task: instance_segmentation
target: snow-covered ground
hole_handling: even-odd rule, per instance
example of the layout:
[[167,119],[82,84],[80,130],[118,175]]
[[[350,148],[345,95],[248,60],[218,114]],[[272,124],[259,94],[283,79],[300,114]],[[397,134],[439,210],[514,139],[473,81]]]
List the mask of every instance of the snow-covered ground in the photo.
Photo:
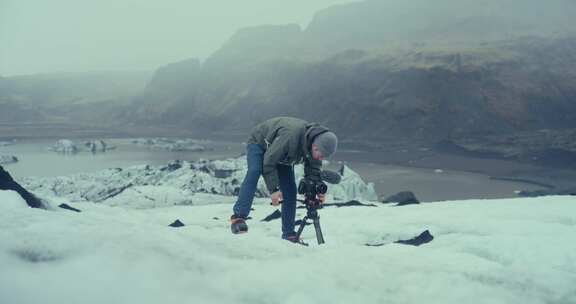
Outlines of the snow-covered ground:
[[[326,245],[317,245],[313,227],[307,226],[302,236],[311,246],[305,247],[280,240],[280,220],[260,221],[277,209],[270,205],[262,183],[249,222],[250,232],[244,235],[231,235],[228,222],[236,190],[245,172],[245,159],[188,162],[176,161],[164,166],[140,166],[59,177],[21,179],[22,185],[49,203],[48,210],[30,209],[14,191],[0,191],[0,303],[228,303],[543,303],[564,304],[576,302],[576,196],[488,200],[449,201],[399,207],[375,202],[374,186],[365,183],[355,172],[345,166],[342,183],[329,186],[329,202],[356,199],[376,206],[328,207],[319,210]],[[418,247],[393,243],[398,240],[411,238],[428,229],[434,237],[433,241]],[[83,211],[78,213],[56,207],[64,202]],[[177,228],[167,226],[178,219],[187,226]],[[302,176],[302,167],[296,167],[296,177]],[[306,210],[298,209],[297,218],[302,218]],[[377,247],[365,244],[386,244]]]
[[[221,160],[201,160],[193,162],[179,161],[174,161],[164,166],[143,165],[125,168],[115,168],[93,173],[86,173],[57,177],[33,177],[23,178],[20,182],[27,189],[43,197],[48,198],[52,196],[63,197],[72,202],[88,201],[106,204],[113,206],[128,206],[146,208],[170,205],[202,205],[207,203],[200,200],[196,200],[191,196],[195,193],[206,193],[226,195],[232,195],[236,194],[246,173],[246,161],[244,157]],[[329,185],[329,198],[342,201],[355,199],[366,200],[375,200],[377,196],[373,184],[364,182],[356,172],[345,167],[341,183],[337,185]],[[258,196],[263,197],[267,195],[265,184],[261,177],[258,189]],[[303,175],[303,165],[295,166],[295,174],[298,182]]]
[[[198,193],[191,196],[193,200],[205,204],[142,209],[85,202],[73,204],[81,213],[61,209],[43,210],[27,208],[15,192],[0,190],[0,303],[338,303],[576,303],[576,197],[566,196],[512,199],[453,201],[398,207],[377,203],[377,207],[328,207],[319,211],[326,244],[316,245],[312,227],[306,227],[303,236],[312,245],[305,247],[280,240],[280,220],[268,222],[259,221],[275,210],[264,197],[256,200],[248,234],[231,235],[227,221],[235,197]],[[392,243],[415,235],[428,228],[435,238],[431,243],[416,247]],[[178,218],[187,225],[180,228],[167,227]],[[381,247],[367,247],[365,243],[391,242]],[[53,198],[54,203],[69,202],[63,198]],[[304,214],[299,208],[298,218]]]

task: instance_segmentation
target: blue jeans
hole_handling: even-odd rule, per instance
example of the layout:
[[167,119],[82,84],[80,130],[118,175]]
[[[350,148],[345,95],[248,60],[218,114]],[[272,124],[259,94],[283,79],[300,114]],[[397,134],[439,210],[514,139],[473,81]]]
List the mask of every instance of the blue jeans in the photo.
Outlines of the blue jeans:
[[[234,205],[233,210],[234,214],[239,216],[248,217],[253,201],[257,187],[258,181],[262,174],[263,162],[265,150],[259,144],[247,144],[247,161],[248,169],[240,190],[237,201]],[[295,234],[294,227],[296,208],[296,200],[297,190],[293,166],[289,165],[277,165],[278,175],[280,184],[279,186],[283,196],[283,201],[281,206],[282,222],[282,236],[284,237]]]

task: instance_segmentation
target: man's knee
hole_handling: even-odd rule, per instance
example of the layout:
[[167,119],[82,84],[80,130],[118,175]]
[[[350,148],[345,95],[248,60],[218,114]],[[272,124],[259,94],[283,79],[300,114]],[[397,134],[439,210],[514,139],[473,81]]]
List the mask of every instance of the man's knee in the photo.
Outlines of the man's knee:
[[247,173],[248,175],[253,176],[260,176],[262,172],[263,171],[259,168],[248,168]]

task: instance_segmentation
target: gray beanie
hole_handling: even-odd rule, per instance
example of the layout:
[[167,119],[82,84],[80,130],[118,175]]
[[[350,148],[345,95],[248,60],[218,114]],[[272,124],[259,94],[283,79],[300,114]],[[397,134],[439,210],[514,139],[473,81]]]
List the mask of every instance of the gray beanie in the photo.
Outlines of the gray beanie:
[[330,158],[336,151],[338,142],[337,136],[332,132],[328,131],[320,134],[314,139],[313,144],[315,144],[326,159]]

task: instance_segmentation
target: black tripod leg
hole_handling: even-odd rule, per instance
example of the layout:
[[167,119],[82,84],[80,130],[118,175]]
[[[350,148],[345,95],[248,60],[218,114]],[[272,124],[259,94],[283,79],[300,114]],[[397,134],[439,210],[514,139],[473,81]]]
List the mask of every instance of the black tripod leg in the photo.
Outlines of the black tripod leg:
[[299,228],[296,234],[298,239],[300,239],[301,234],[303,231],[305,227],[308,217],[306,215],[302,220],[300,224]]
[[324,240],[320,225],[319,218],[317,217],[315,218],[314,218],[313,222],[315,229],[317,240],[319,245],[325,243]]

